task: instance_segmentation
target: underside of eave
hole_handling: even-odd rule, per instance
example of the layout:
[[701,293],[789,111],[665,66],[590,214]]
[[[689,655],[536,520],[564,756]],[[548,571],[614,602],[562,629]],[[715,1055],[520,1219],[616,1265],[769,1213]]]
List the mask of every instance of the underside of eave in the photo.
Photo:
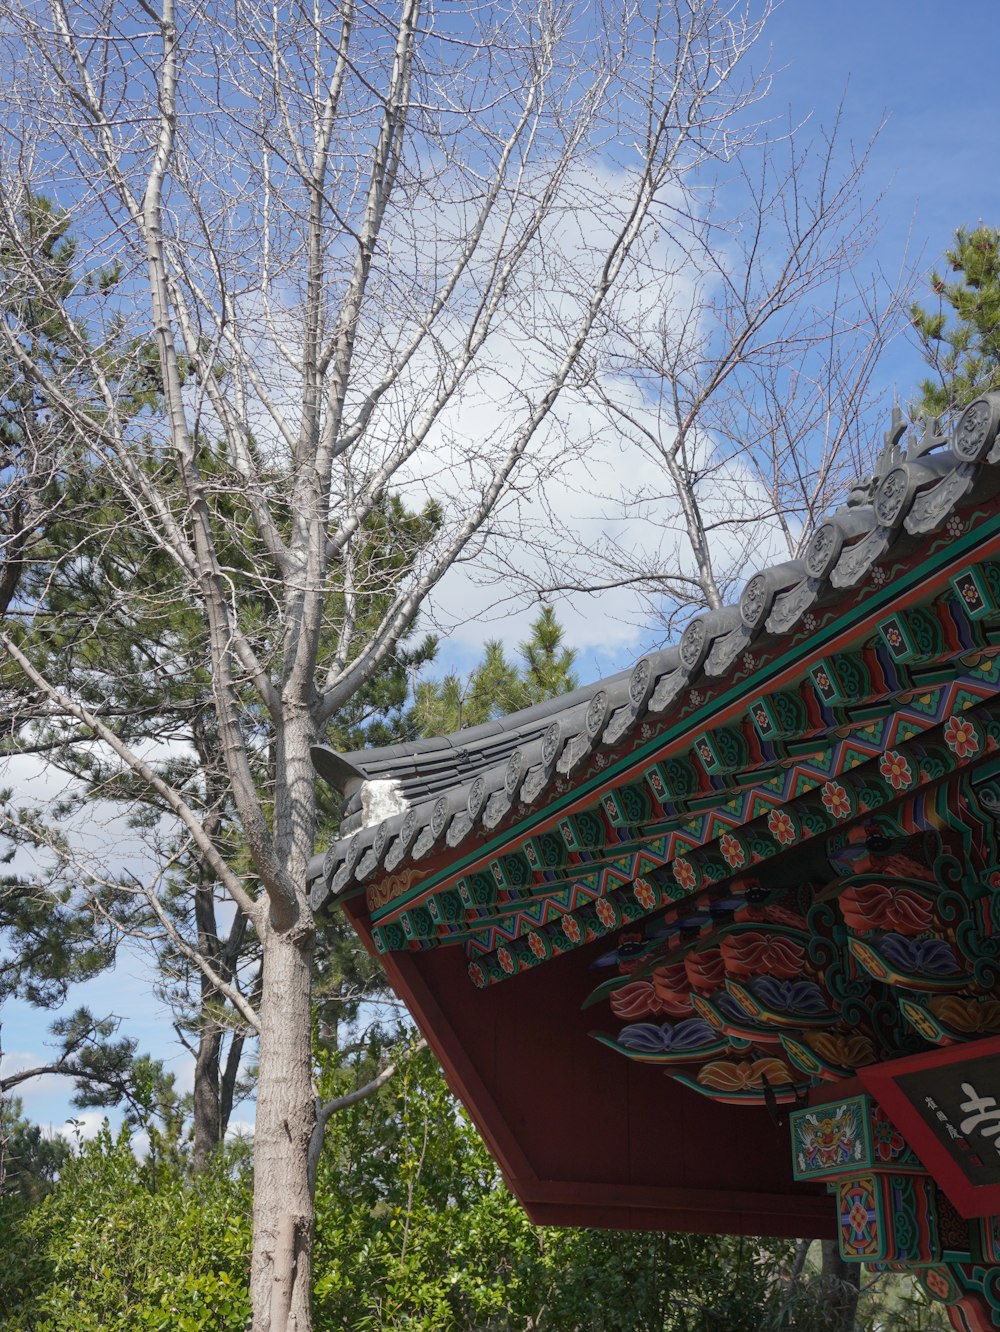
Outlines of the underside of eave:
[[[785,1134],[765,1114],[709,1105],[649,1070],[633,1070],[631,1079],[622,1080],[615,1060],[586,1037],[574,997],[576,986],[535,977],[532,995],[516,998],[516,986],[487,995],[471,992],[454,950],[438,950],[433,954],[397,955],[383,959],[390,983],[411,1012],[518,1199],[536,1224],[578,1225],[604,1228],[831,1238],[836,1229],[825,1191],[792,1182]],[[343,907],[367,946],[371,949],[370,922],[360,899],[354,898]],[[570,1041],[552,1039],[568,1022],[578,1030]]]

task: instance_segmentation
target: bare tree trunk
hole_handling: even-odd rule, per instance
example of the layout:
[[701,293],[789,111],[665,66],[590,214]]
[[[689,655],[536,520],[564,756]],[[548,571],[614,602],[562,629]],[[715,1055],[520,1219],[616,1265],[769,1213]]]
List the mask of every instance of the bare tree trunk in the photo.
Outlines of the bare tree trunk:
[[220,1141],[223,1139],[228,1128],[232,1113],[237,1079],[245,1041],[244,1034],[234,1033],[222,1071],[219,1086],[219,1103]]
[[[6,1167],[8,1138],[6,1126],[6,1096],[2,1085],[0,1085],[0,1198],[4,1195],[6,1183]],[[2,1041],[2,1023],[0,1023],[0,1059],[2,1059],[3,1050]]]
[[820,1288],[828,1316],[828,1321],[825,1325],[832,1332],[854,1332],[860,1285],[860,1264],[845,1261],[841,1255],[837,1241],[824,1240],[822,1244],[822,1261],[821,1274],[816,1284]]
[[269,925],[264,955],[261,1002],[260,1071],[258,1084],[255,1139],[254,1238],[250,1288],[254,1313],[253,1332],[303,1332],[310,1327],[311,1257],[314,1211],[308,1176],[308,1147],[317,1115],[310,1073],[310,1018],[312,939],[295,939],[291,933],[276,933]]
[[223,1135],[219,1090],[221,1032],[202,1026],[199,1036],[194,1075],[193,1104],[194,1136],[193,1147],[193,1166],[199,1170],[205,1167],[215,1149],[220,1145]]

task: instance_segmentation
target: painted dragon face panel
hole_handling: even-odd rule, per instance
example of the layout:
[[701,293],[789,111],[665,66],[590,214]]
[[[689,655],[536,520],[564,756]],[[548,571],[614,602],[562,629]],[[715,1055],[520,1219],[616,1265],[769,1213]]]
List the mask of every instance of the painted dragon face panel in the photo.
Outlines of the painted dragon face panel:
[[802,1116],[798,1122],[801,1149],[808,1169],[832,1168],[850,1162],[854,1153],[859,1131],[857,1111],[855,1106],[847,1104],[833,1107],[828,1111]]

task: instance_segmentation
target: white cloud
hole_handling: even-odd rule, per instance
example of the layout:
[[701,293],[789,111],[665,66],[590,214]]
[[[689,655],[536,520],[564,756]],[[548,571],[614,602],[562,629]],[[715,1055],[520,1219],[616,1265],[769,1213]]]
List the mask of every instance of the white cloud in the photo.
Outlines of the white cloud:
[[59,1136],[72,1143],[93,1140],[100,1131],[107,1118],[105,1111],[98,1109],[78,1111],[60,1127],[54,1129],[50,1126],[48,1130],[50,1136]]

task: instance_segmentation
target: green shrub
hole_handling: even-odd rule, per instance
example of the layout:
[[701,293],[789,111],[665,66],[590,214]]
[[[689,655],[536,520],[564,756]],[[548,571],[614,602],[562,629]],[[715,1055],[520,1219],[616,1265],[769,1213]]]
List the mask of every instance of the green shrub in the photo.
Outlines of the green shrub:
[[137,1160],[126,1129],[115,1139],[106,1128],[67,1163],[53,1192],[34,1208],[13,1197],[0,1202],[0,1230],[5,1259],[0,1268],[0,1307],[6,1311],[2,1326],[16,1332],[132,1332],[139,1329],[178,1332],[242,1332],[248,1316],[251,1185],[245,1150],[228,1154],[203,1173],[187,1179],[173,1161]]

